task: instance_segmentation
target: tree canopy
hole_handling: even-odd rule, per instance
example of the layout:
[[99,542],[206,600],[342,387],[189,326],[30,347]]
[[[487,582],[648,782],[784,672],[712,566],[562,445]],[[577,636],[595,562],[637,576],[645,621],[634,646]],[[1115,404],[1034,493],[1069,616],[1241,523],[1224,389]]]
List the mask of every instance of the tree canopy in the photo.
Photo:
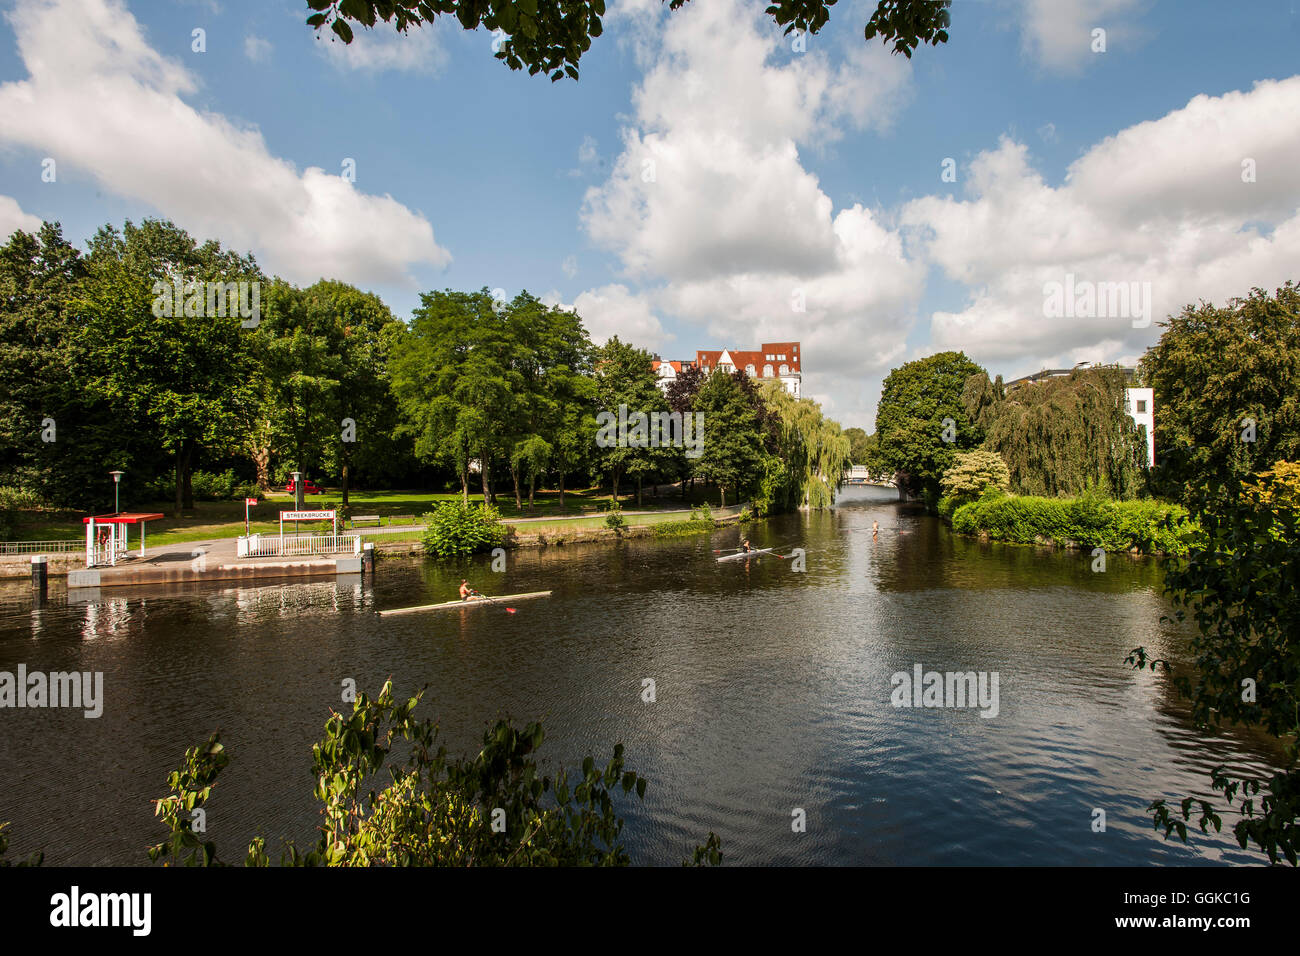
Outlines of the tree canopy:
[[953,464],[956,451],[977,447],[984,436],[962,402],[963,390],[969,378],[983,370],[963,353],[947,351],[910,362],[892,371],[885,380],[877,413],[877,432],[881,464],[898,474],[900,486],[913,493],[925,493],[937,498],[941,476]]
[[1300,287],[1289,281],[1272,295],[1256,287],[1247,297],[1219,307],[1205,303],[1186,307],[1181,314],[1168,320],[1158,343],[1141,359],[1142,374],[1155,395],[1155,435],[1157,451],[1157,478],[1165,492],[1186,500],[1211,483],[1238,481],[1281,460],[1300,460]]

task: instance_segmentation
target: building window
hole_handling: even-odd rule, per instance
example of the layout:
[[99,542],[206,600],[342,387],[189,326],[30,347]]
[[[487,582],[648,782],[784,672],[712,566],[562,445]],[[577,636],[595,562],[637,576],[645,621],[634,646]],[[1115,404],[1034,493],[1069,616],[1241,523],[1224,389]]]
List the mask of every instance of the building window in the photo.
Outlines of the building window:
[[789,369],[787,365],[783,364],[779,368],[779,373],[781,376],[785,376],[789,374]]
[[755,366],[751,363],[746,365],[745,371],[748,376],[753,377],[755,376],[756,372]]
[[1136,405],[1138,414],[1145,414],[1147,409],[1146,408],[1146,400],[1137,400]]
[[763,371],[763,378],[769,378],[773,377],[773,366],[770,364],[765,364]]

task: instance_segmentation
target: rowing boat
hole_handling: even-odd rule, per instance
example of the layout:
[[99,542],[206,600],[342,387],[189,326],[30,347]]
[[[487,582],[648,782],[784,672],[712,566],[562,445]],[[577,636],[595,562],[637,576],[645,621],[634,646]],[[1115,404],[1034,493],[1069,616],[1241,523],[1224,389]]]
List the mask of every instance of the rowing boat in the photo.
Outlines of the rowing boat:
[[379,612],[380,616],[384,616],[439,609],[458,608],[467,608],[491,604],[498,604],[508,601],[517,601],[551,596],[551,590],[536,592],[532,592],[492,597],[484,596],[465,601],[458,600],[437,604],[385,610]]
[[746,552],[742,551],[731,555],[721,556],[716,559],[719,562],[735,560],[752,557],[758,555],[774,553],[774,548],[765,548],[763,549],[756,549]]

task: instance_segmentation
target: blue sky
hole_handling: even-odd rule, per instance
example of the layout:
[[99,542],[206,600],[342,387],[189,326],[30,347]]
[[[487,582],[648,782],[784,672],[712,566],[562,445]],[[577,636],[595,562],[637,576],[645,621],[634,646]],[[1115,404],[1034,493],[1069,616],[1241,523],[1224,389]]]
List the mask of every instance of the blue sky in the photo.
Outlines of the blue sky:
[[[670,357],[692,357],[698,347],[756,348],[760,340],[803,340],[805,389],[846,425],[870,425],[882,377],[905,359],[957,347],[1009,378],[1060,362],[1133,360],[1159,329],[1105,314],[1063,324],[1043,319],[1043,283],[1057,276],[1150,284],[1155,319],[1198,299],[1216,300],[1300,276],[1300,81],[1294,82],[1300,18],[1293,0],[1232,5],[1191,0],[956,0],[950,43],[917,51],[911,63],[861,39],[867,3],[837,3],[828,26],[798,53],[762,13],[763,0],[694,0],[672,14],[656,0],[615,0],[575,84],[510,71],[491,55],[492,36],[444,22],[405,38],[384,27],[346,51],[305,27],[306,4],[284,0],[10,0],[0,50],[0,234],[50,218],[80,244],[101,224],[156,215],[255,254],[267,269],[303,284],[325,274],[379,292],[399,316],[409,315],[423,289],[522,288],[578,310],[598,340],[612,333]],[[345,157],[356,160],[355,184],[338,179]],[[57,160],[56,182],[41,181],[43,158]],[[1255,160],[1258,180],[1243,183],[1239,163]],[[939,178],[946,157],[956,160],[957,182]],[[1095,27],[1106,29],[1106,51],[1091,51]],[[192,51],[192,30],[202,28],[207,50]],[[658,164],[654,182],[641,177],[647,157]]]

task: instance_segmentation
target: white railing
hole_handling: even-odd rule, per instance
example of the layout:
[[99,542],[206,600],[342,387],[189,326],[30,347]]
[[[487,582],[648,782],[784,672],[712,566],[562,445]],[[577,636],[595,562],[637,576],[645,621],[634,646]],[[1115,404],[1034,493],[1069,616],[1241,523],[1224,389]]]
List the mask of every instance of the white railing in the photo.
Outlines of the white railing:
[[85,542],[81,539],[66,539],[54,541],[0,541],[0,555],[38,554],[43,553],[73,553],[84,550]]
[[338,535],[297,535],[255,534],[250,536],[239,536],[237,543],[237,553],[239,557],[279,557],[361,553],[361,536],[356,534]]

